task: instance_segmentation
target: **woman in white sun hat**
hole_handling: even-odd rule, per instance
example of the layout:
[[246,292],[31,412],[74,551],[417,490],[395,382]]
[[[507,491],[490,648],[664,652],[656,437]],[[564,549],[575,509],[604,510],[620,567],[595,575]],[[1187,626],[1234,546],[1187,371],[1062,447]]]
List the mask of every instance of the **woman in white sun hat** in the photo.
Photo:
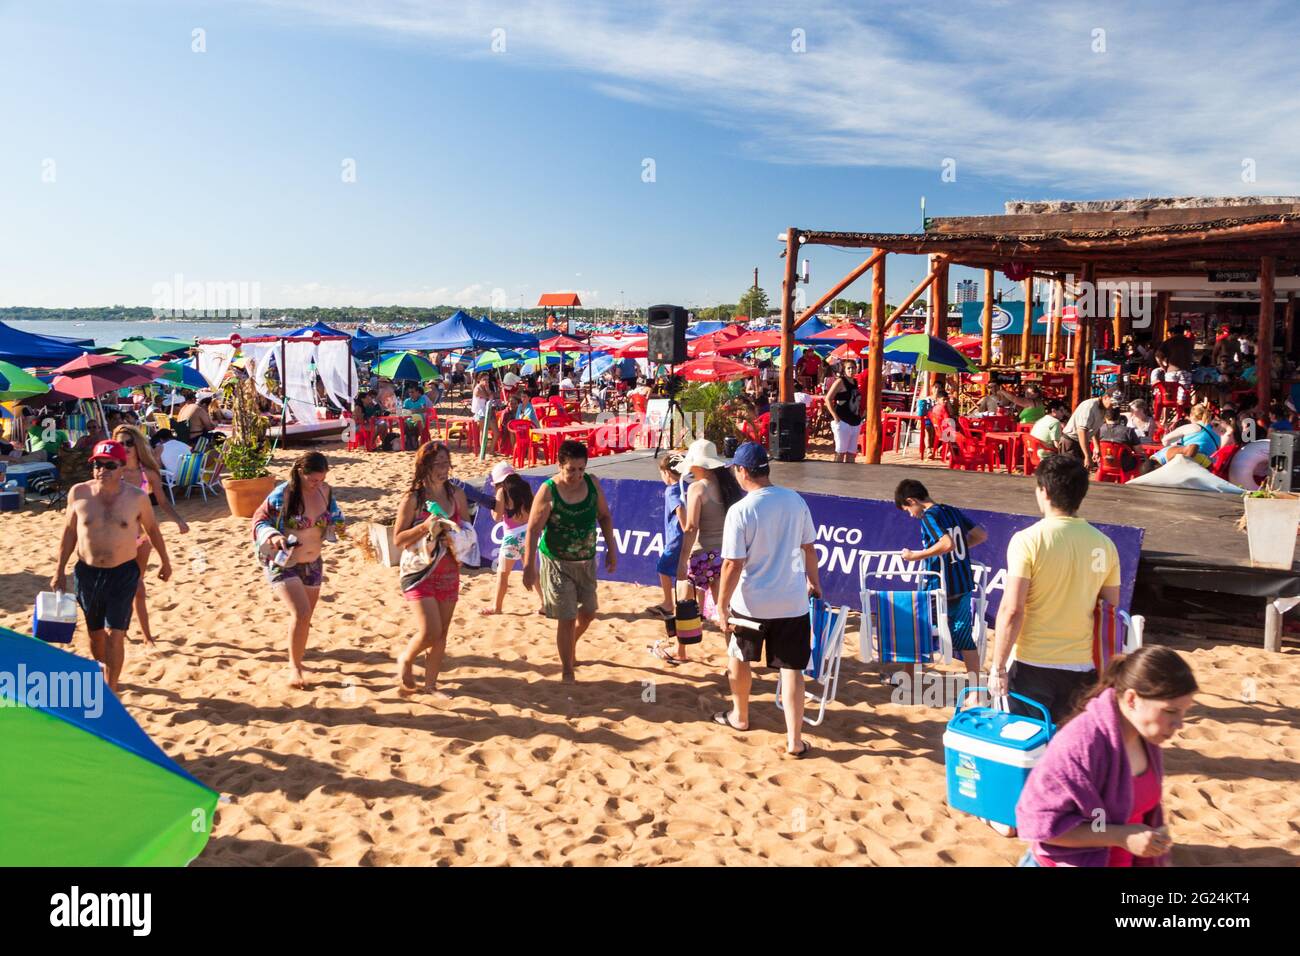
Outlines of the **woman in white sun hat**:
[[[724,520],[727,510],[745,496],[726,462],[720,457],[715,444],[707,439],[698,439],[690,445],[678,468],[682,475],[689,473],[694,479],[687,491],[685,507],[686,520],[683,526],[682,555],[689,555],[684,576],[701,592],[709,592],[715,604],[718,597],[722,559],[722,541]],[[702,608],[706,620],[712,616],[711,609]]]

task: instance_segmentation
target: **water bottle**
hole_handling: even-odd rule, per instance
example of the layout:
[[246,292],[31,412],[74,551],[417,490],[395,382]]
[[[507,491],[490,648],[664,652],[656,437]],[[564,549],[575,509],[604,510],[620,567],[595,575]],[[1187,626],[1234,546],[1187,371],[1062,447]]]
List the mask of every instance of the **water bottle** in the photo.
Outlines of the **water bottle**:
[[285,548],[278,551],[273,560],[277,566],[283,568],[287,566],[291,558],[291,551],[298,544],[298,540],[295,535],[290,535],[285,539],[286,543]]

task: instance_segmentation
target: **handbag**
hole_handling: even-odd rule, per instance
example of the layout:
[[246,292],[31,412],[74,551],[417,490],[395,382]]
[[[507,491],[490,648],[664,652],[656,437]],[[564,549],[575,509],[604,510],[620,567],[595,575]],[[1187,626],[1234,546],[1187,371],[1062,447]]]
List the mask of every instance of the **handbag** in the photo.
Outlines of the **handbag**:
[[698,593],[692,584],[691,589],[692,597],[685,599],[677,599],[673,620],[675,635],[679,644],[686,645],[700,643],[702,639],[702,619],[698,599]]

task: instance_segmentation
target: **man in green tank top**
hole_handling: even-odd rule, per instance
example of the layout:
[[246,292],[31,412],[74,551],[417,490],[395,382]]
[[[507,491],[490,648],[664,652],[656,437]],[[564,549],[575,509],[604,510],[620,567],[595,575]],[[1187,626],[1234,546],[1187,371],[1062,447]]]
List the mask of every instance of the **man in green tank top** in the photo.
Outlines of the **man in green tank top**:
[[597,606],[595,558],[598,522],[605,539],[605,571],[612,574],[616,568],[612,515],[597,481],[586,474],[587,450],[583,443],[569,439],[560,445],[556,475],[543,483],[533,501],[529,517],[524,553],[523,582],[526,588],[539,582],[545,614],[557,622],[557,646],[562,666],[562,680],[573,683],[577,642],[595,617]]

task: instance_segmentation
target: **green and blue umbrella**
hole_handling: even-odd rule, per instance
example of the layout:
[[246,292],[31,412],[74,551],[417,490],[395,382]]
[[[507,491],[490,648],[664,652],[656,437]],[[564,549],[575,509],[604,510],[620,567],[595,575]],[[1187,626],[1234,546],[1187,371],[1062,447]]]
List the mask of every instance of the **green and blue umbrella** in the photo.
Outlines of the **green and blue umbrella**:
[[438,379],[441,375],[431,362],[414,352],[408,351],[391,355],[382,359],[375,368],[378,375],[393,381],[406,381],[425,382]]
[[219,795],[178,766],[137,724],[106,685],[99,664],[17,632],[0,627],[0,810],[0,859],[5,865],[50,867],[185,866],[202,852],[209,838]]
[[156,381],[173,385],[180,388],[195,390],[209,389],[213,386],[190,362],[176,362],[164,363],[159,369],[161,373]]
[[0,401],[16,401],[46,393],[50,390],[50,386],[24,370],[8,362],[0,361]]
[[907,365],[915,365],[918,371],[947,374],[976,372],[978,367],[944,340],[921,333],[908,333],[886,339],[883,352],[887,359]]
[[509,349],[490,349],[483,352],[471,366],[473,371],[485,371],[496,368],[517,363],[523,360],[523,354],[517,351]]
[[195,344],[191,341],[161,339],[133,336],[123,340],[112,347],[112,351],[138,361],[144,361],[166,356],[183,354]]

